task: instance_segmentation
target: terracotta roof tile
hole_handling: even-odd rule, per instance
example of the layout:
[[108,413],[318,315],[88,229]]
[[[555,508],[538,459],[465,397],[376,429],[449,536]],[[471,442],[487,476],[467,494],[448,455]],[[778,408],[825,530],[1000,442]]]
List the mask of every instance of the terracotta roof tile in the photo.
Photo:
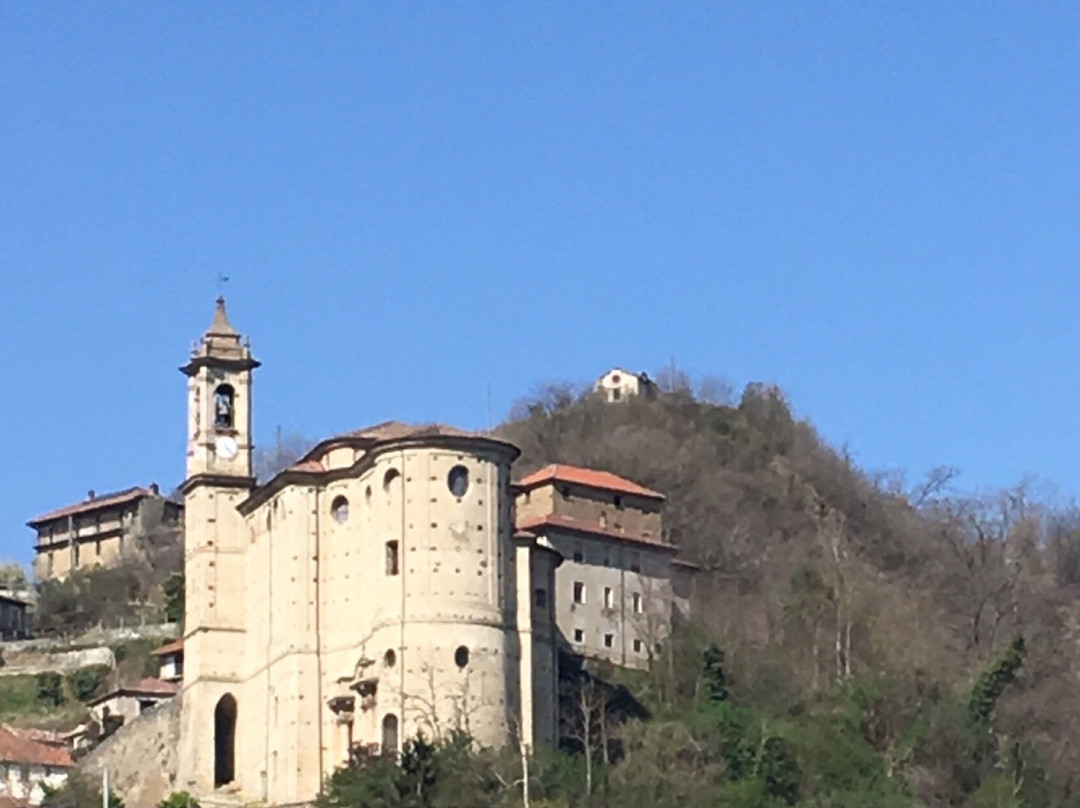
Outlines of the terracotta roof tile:
[[367,438],[378,441],[391,440],[413,437],[438,436],[461,437],[489,437],[485,433],[469,431],[443,424],[436,423],[422,424],[410,424],[398,421],[388,421],[347,433],[342,437],[359,438]]
[[644,487],[627,479],[606,471],[585,468],[562,464],[551,464],[521,479],[517,484],[519,488],[528,489],[551,482],[562,482],[584,486],[602,490],[624,493],[651,499],[665,499],[665,495]]
[[664,543],[657,537],[629,534],[607,527],[603,527],[599,523],[583,522],[568,517],[552,514],[520,520],[516,523],[516,530],[537,533],[537,529],[546,527],[559,529],[617,540],[648,545],[667,549],[673,552],[677,552],[677,548],[672,545]]
[[304,461],[298,462],[289,467],[289,471],[304,471],[321,472],[326,470],[324,465],[319,460],[306,460]]
[[179,639],[153,650],[152,655],[161,656],[171,655],[178,652],[182,652],[184,647],[184,639]]
[[180,684],[157,678],[146,678],[141,680],[135,685],[119,687],[108,693],[97,697],[88,703],[92,706],[123,695],[140,696],[171,697],[180,691]]
[[0,727],[0,761],[12,763],[27,763],[61,767],[72,767],[73,762],[67,750],[59,747],[47,744],[29,737],[16,729],[8,727]]
[[30,520],[27,524],[32,527],[61,518],[81,513],[129,503],[153,495],[149,488],[133,487],[122,491],[110,493],[60,508]]

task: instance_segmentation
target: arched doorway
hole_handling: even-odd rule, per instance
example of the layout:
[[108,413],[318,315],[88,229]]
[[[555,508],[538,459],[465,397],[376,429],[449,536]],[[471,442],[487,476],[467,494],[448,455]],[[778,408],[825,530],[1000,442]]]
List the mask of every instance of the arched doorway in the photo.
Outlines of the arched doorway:
[[398,751],[398,720],[396,715],[392,714],[387,714],[384,718],[382,724],[382,739],[381,750],[383,754],[392,754],[396,755]]
[[237,705],[235,698],[230,694],[226,694],[218,701],[214,714],[214,722],[215,732],[214,736],[215,752],[214,782],[215,788],[231,783],[234,779],[235,769],[235,733],[236,727]]

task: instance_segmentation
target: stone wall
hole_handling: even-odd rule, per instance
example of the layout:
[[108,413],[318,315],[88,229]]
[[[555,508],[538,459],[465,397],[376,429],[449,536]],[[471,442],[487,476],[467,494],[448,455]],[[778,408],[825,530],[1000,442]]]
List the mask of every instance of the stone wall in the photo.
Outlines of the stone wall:
[[91,666],[105,666],[111,669],[117,667],[113,651],[107,647],[100,647],[69,651],[47,652],[38,652],[32,651],[10,652],[5,647],[0,664],[0,677],[48,672],[67,673]]
[[146,711],[105,740],[77,765],[80,770],[93,779],[100,780],[102,768],[108,768],[111,787],[124,801],[125,808],[152,808],[176,789],[177,753],[180,743],[180,717],[181,695]]

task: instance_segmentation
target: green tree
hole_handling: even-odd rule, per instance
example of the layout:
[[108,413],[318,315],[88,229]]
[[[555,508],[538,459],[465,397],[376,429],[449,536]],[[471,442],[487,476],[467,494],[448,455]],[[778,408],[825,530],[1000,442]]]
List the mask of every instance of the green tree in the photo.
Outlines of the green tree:
[[163,590],[165,617],[168,622],[183,623],[185,608],[185,581],[183,571],[171,574],[163,583]]

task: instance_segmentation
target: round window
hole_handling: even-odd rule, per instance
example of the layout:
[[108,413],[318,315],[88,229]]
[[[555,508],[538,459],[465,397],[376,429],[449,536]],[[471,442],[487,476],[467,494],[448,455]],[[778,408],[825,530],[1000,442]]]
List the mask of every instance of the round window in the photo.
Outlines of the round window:
[[468,470],[463,466],[459,465],[452,468],[448,475],[447,481],[448,487],[453,496],[460,498],[466,494],[469,486],[469,475]]
[[394,667],[396,663],[396,652],[392,649],[388,649],[384,655],[384,663],[385,667],[390,668]]
[[349,515],[349,507],[348,500],[343,496],[338,496],[332,501],[331,508],[331,513],[335,521],[343,525],[348,519]]
[[469,650],[466,646],[461,646],[456,649],[454,656],[455,665],[460,668],[465,668],[469,662]]

